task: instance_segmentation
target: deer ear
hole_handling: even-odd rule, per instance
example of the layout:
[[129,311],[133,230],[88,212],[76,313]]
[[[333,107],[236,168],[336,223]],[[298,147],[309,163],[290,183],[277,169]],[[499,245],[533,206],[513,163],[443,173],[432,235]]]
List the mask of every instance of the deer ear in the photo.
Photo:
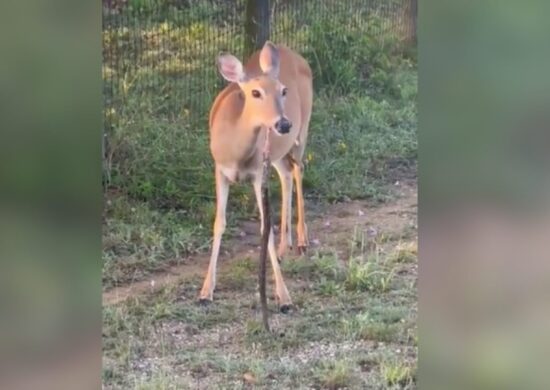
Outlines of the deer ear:
[[262,71],[267,74],[275,78],[277,78],[279,74],[279,66],[280,64],[279,51],[275,45],[271,41],[266,41],[260,53],[259,60]]
[[220,73],[227,81],[232,82],[238,83],[244,80],[245,76],[242,63],[234,56],[230,54],[220,54],[218,57],[218,68]]

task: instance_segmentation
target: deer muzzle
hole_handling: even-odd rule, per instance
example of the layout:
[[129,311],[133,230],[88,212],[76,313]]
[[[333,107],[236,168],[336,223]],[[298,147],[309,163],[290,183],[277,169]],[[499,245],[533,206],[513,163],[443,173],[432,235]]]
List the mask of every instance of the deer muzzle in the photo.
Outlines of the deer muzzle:
[[289,133],[292,126],[292,124],[288,119],[283,117],[275,123],[275,130],[280,134],[287,134]]

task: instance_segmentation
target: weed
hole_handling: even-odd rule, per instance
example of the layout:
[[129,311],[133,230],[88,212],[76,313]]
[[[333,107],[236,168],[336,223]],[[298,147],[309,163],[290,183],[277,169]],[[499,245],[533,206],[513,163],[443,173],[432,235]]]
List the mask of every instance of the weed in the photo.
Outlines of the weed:
[[322,362],[317,367],[315,376],[318,384],[322,389],[334,390],[353,387],[357,380],[351,362],[344,360],[336,360],[338,361]]
[[352,339],[365,340],[370,340],[384,342],[390,342],[395,340],[400,328],[398,324],[389,324],[382,322],[375,322],[368,313],[361,313],[350,319],[342,319],[342,325],[343,331],[346,336]]
[[417,241],[411,241],[409,242],[400,242],[397,246],[392,256],[391,261],[398,263],[408,263],[416,261],[417,257]]
[[394,361],[385,361],[381,363],[380,370],[383,378],[388,386],[399,386],[399,388],[411,388],[414,382],[414,378],[415,376],[413,368],[409,365]]
[[372,257],[368,257],[366,260],[361,257],[353,257],[350,261],[345,282],[345,286],[350,290],[367,291],[379,293],[388,291],[395,276],[395,268],[391,267],[378,261]]
[[324,254],[317,252],[316,255],[309,261],[312,261],[314,265],[314,272],[321,277],[330,280],[335,281],[339,281],[343,280],[344,275],[345,271],[343,267],[340,262],[336,253]]
[[284,261],[281,266],[282,272],[286,275],[296,276],[308,278],[312,273],[315,267],[315,263],[309,259],[305,258],[300,258],[295,260],[289,261]]
[[256,336],[262,334],[265,330],[264,326],[263,326],[262,322],[255,320],[248,320],[245,325],[245,331],[247,336]]
[[339,295],[342,290],[342,286],[338,283],[333,280],[322,278],[318,283],[316,287],[317,292],[322,296],[328,297],[335,296]]

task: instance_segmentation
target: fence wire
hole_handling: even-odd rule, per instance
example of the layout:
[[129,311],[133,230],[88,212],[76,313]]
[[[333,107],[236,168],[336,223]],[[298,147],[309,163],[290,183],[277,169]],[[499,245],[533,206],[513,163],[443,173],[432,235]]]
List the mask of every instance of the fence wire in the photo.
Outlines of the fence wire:
[[[216,69],[215,60],[220,51],[230,52],[245,61],[246,47],[246,0],[103,0],[103,57],[105,153],[109,154],[109,138],[130,120],[134,121],[150,119],[179,121],[184,126],[202,131],[207,127],[208,110],[215,96],[224,84]],[[405,41],[415,37],[415,22],[416,0],[271,0],[269,4],[270,39],[276,43],[282,43],[302,53],[313,65],[315,83],[331,82],[323,78],[322,67],[333,60],[323,57],[323,45],[330,45],[330,37],[360,31],[367,31],[372,36],[390,35],[398,41]],[[318,41],[320,34],[325,38],[323,42]],[[103,160],[109,161],[108,155]]]

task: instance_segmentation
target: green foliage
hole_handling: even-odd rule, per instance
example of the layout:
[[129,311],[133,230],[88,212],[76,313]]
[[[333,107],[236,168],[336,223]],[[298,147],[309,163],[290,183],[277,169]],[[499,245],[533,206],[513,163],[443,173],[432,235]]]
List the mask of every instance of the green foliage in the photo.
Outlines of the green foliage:
[[408,389],[413,388],[415,380],[415,370],[409,365],[394,361],[384,361],[381,365],[380,371],[388,387],[389,386],[396,386],[399,388],[404,388]]
[[125,282],[141,278],[150,271],[157,269],[170,262],[178,261],[183,257],[206,247],[209,243],[209,236],[210,230],[201,225],[194,224],[189,220],[186,212],[181,210],[174,210],[163,212],[151,209],[148,204],[141,202],[129,202],[123,197],[117,197],[108,200],[105,209],[106,218],[103,228],[103,256],[104,266],[103,279],[104,285],[109,286],[117,282]]
[[306,157],[305,185],[311,195],[315,194],[329,200],[340,199],[344,197],[361,198],[369,197],[376,198],[382,197],[381,188],[388,170],[388,161],[403,159],[407,160],[416,158],[416,107],[414,101],[409,100],[396,102],[364,95],[334,96],[321,93],[316,100],[311,123],[311,128]]
[[384,292],[389,289],[395,276],[395,268],[389,266],[376,260],[372,257],[366,259],[362,258],[351,258],[345,283],[346,287],[350,290],[378,292]]
[[350,388],[355,384],[357,380],[353,371],[353,368],[350,362],[342,360],[336,361],[322,361],[316,369],[315,377],[318,384],[322,389],[335,390],[339,389]]
[[337,282],[333,280],[322,278],[317,285],[317,290],[320,296],[331,297],[336,296],[340,294],[342,290],[342,285]]
[[[383,20],[378,17],[370,16],[358,23],[349,20],[350,16],[346,13],[326,13],[320,18],[313,20],[311,27],[308,31],[309,44],[304,53],[311,65],[315,75],[315,84],[319,90],[328,89],[337,94],[362,93],[367,87],[370,93],[387,93],[391,96],[396,96],[396,86],[395,71],[403,60],[395,49],[398,44],[397,37],[390,32],[382,35],[378,34]],[[351,22],[355,28],[343,28],[348,26]]]
[[369,340],[385,342],[391,342],[396,340],[400,328],[399,324],[382,322],[377,321],[373,319],[370,313],[361,313],[350,319],[346,318],[342,320],[342,330],[346,336],[354,340]]

